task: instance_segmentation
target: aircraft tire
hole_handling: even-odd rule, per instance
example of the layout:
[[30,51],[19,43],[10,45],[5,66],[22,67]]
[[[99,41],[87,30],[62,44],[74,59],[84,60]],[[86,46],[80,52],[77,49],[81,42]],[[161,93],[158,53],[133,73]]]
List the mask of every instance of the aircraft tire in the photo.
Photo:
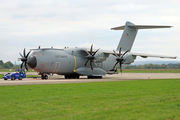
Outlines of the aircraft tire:
[[98,76],[98,79],[102,79],[102,76]]
[[65,75],[65,79],[71,79],[71,75]]
[[79,75],[65,75],[65,79],[79,79]]
[[44,75],[41,75],[41,79],[43,80],[44,79]]
[[47,81],[48,77],[47,75],[41,75],[41,79],[43,79],[41,80],[46,79]]
[[87,76],[88,79],[93,79],[94,76]]
[[102,79],[102,76],[87,76],[88,79]]
[[68,75],[63,76],[65,77],[65,79],[69,78],[66,76]]
[[47,81],[48,77],[47,75],[46,75],[44,75],[44,79],[46,79]]

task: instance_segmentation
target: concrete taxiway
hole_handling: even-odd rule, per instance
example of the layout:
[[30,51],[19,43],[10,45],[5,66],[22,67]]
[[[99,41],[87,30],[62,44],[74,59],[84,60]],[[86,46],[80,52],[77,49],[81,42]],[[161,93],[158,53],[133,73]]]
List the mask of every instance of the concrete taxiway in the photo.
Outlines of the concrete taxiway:
[[[136,80],[142,80],[159,79],[180,79],[180,73],[124,73],[121,75],[122,74],[107,75],[101,79],[87,79],[87,77],[85,76],[81,76],[80,79],[65,79],[64,76],[58,75],[49,76],[49,79],[47,80],[42,80],[39,78],[34,78],[36,79],[30,78],[26,78],[22,80],[13,80],[15,81],[10,80],[6,80],[0,79],[0,86],[7,85],[26,85],[43,84],[53,84],[70,83],[80,83],[93,82],[97,82],[114,81],[119,81]],[[35,73],[27,73],[30,74],[38,74],[34,72]]]

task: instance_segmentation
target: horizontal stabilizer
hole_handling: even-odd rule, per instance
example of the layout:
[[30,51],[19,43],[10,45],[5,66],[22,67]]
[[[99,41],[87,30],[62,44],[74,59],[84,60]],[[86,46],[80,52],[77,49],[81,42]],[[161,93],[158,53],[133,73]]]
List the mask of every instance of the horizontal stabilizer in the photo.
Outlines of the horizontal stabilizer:
[[[173,26],[168,26],[154,25],[136,25],[129,22],[127,22],[127,26],[132,29],[148,29],[161,28],[170,28]],[[124,30],[125,28],[125,26],[121,26],[117,27],[111,28],[111,30]]]

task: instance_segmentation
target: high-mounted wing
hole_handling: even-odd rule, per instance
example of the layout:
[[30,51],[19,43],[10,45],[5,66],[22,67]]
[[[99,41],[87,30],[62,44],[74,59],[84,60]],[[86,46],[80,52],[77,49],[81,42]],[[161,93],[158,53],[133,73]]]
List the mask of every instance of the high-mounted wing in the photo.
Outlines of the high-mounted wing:
[[175,59],[178,58],[174,56],[170,56],[158,55],[150,54],[140,53],[130,52],[135,56],[139,56],[144,58],[151,57],[164,58]]
[[[139,56],[144,58],[151,57],[164,58],[172,59],[176,59],[178,57],[172,56],[159,55],[151,54],[141,53],[131,52],[127,52],[135,56]],[[110,51],[102,51],[102,50],[100,51],[106,54],[111,54],[115,55],[115,53]],[[119,54],[119,52],[117,51],[115,51],[118,56]],[[125,53],[126,52],[122,52],[121,55]]]

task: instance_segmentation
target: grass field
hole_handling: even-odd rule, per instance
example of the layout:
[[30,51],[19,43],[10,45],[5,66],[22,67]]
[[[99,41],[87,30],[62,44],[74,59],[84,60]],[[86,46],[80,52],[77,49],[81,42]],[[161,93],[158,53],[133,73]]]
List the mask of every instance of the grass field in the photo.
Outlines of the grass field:
[[4,78],[3,77],[3,74],[0,74],[0,79]]
[[[126,73],[180,73],[180,69],[123,69],[123,72]],[[120,72],[119,70],[118,72]]]
[[44,85],[35,85],[13,86],[0,86],[0,115],[2,120],[37,120],[41,119],[50,120],[90,120],[94,119],[101,120],[142,120],[180,120],[180,79],[173,79],[171,80],[143,80],[125,81],[111,82],[89,83],[64,84]]

